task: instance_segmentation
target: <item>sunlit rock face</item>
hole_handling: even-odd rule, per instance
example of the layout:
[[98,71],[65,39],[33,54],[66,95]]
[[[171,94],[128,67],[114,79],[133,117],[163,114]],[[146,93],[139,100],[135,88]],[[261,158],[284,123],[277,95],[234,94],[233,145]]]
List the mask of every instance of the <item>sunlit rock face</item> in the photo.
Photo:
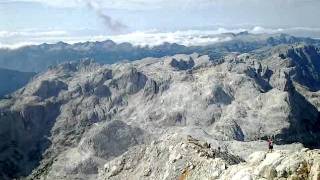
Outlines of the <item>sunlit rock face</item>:
[[[245,54],[232,53],[219,59],[212,59],[208,56],[198,54],[169,56],[161,58],[147,58],[129,63],[121,63],[110,65],[100,65],[88,60],[75,63],[67,63],[56,66],[38,75],[24,87],[12,94],[11,99],[0,100],[0,132],[1,136],[0,173],[4,179],[26,176],[32,179],[122,179],[130,177],[134,179],[153,179],[157,177],[165,179],[176,179],[181,176],[190,176],[194,178],[199,174],[205,178],[215,178],[231,177],[241,165],[235,165],[248,159],[250,153],[266,149],[266,138],[272,136],[279,149],[301,149],[303,145],[310,147],[319,147],[320,120],[319,115],[319,94],[318,79],[320,75],[319,62],[319,50],[315,47],[296,45],[298,46],[281,46],[267,50]],[[243,172],[242,176],[280,177],[281,164],[271,166],[269,161],[273,161],[275,156],[291,158],[291,154],[283,155],[279,151],[271,154],[254,157],[259,160],[260,171],[253,169],[248,160],[245,166],[248,170]],[[219,148],[226,153],[219,160],[211,153]],[[202,141],[196,143],[186,144],[185,139],[189,135]],[[195,168],[195,172],[186,170],[186,165]],[[188,163],[194,161],[204,164],[198,166]],[[217,171],[205,169],[209,167],[219,167]],[[299,171],[293,168],[292,172]],[[208,157],[209,161],[202,158]]]
[[246,179],[256,180],[263,179],[315,179],[320,178],[320,150],[315,150],[303,149],[294,151],[288,150],[278,150],[271,152],[261,151],[257,151],[251,154],[244,160],[237,156],[232,155],[228,152],[215,150],[207,146],[206,142],[195,139],[184,138],[174,133],[169,137],[161,137],[158,141],[154,141],[150,144],[146,146],[137,146],[129,151],[107,163],[100,169],[98,179],[123,179],[127,178],[138,179],[190,179],[194,180],[201,179],[215,179],[220,180],[233,179],[237,179],[241,180]]

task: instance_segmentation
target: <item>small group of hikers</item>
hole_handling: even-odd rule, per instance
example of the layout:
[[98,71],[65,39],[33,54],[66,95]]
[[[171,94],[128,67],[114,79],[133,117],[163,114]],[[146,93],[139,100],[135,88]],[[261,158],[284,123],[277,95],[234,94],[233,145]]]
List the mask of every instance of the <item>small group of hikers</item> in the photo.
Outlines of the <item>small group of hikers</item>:
[[[268,152],[273,152],[273,139],[271,135],[270,138],[269,136],[267,140],[268,146]],[[255,138],[256,140],[260,140],[260,138]]]
[[[268,152],[273,152],[273,141],[271,137],[269,137],[267,141],[268,143]],[[218,149],[218,153],[222,152],[221,151],[221,147],[219,145]],[[226,146],[225,151],[227,151],[227,147]],[[210,147],[211,147],[210,143],[209,146]]]
[[[273,141],[272,137],[268,137],[267,141],[268,143],[268,152],[273,152]],[[221,147],[219,146],[217,150],[218,150],[217,153],[220,153],[221,151]],[[210,149],[211,148],[211,144],[208,144],[208,148]],[[225,148],[226,153],[228,150],[227,145]],[[194,139],[190,136],[190,137],[187,138],[192,139],[190,141]]]

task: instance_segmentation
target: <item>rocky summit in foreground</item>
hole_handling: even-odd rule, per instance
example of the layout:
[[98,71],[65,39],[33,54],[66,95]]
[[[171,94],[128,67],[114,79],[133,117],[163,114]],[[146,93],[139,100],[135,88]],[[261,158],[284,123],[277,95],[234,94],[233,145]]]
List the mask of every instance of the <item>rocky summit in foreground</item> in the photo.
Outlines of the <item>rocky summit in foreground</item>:
[[[235,180],[268,179],[309,179],[316,180],[320,178],[320,150],[315,150],[303,149],[298,151],[286,150],[278,150],[268,153],[265,151],[256,151],[246,158],[246,161],[225,151],[219,151],[209,148],[206,143],[198,140],[187,140],[179,139],[177,133],[171,136],[164,137],[157,141],[153,141],[149,146],[138,146],[127,152],[123,155],[107,163],[99,172],[99,179],[177,179],[181,180],[186,179],[214,179],[227,180],[231,179]],[[58,176],[55,178],[62,178]]]
[[[110,65],[99,65],[91,61],[61,64],[37,76],[23,88],[12,94],[11,99],[0,100],[0,179],[22,178],[33,179],[287,179],[320,179],[319,150],[310,150],[303,147],[319,148],[320,128],[319,103],[320,75],[320,50],[313,46],[303,45],[284,45],[271,48],[264,48],[248,54],[231,53],[219,59],[211,59],[205,55],[201,56],[197,54],[157,58],[148,58],[133,62]],[[271,135],[276,143],[274,152],[268,154],[266,140]]]

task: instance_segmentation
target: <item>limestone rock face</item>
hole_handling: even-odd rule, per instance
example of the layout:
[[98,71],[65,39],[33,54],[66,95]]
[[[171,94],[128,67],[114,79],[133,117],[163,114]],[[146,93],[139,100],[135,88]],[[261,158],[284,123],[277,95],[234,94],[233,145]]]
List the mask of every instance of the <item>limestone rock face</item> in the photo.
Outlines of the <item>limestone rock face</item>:
[[172,136],[161,137],[158,141],[155,141],[148,145],[144,146],[138,146],[130,150],[119,157],[105,164],[99,171],[99,179],[163,179],[217,179],[221,180],[232,179],[237,179],[241,180],[246,179],[256,180],[263,179],[316,179],[320,178],[320,165],[319,167],[320,150],[315,150],[303,149],[299,151],[278,150],[273,152],[259,151],[252,153],[245,162],[241,158],[232,155],[227,152],[214,149],[204,145],[206,142],[200,140],[184,138],[174,133]]
[[242,163],[237,165],[231,166],[225,171],[223,173],[220,178],[223,179],[250,179],[254,180],[259,179],[291,179],[289,180],[298,179],[308,179],[315,180],[320,178],[319,163],[320,159],[320,154],[319,150],[312,150],[304,149],[301,151],[296,152],[280,151],[276,151],[271,153],[261,152],[256,152],[250,155],[249,159],[246,163]]
[[102,126],[102,127],[98,126],[89,130],[88,135],[83,135],[85,136],[79,144],[79,149],[85,153],[90,153],[98,157],[107,159],[112,156],[115,157],[120,154],[124,153],[130,147],[143,142],[143,130],[128,125],[121,121],[111,121],[111,122]]
[[177,133],[170,136],[162,136],[159,140],[151,142],[149,145],[138,146],[130,150],[121,156],[105,164],[103,168],[99,172],[99,179],[165,179],[211,179],[218,178],[223,171],[227,169],[228,166],[239,163],[243,161],[241,158],[231,155],[225,152],[219,152],[210,148],[206,142],[195,139],[191,139],[179,136]]
[[[319,147],[320,122],[317,78],[320,74],[317,63],[319,52],[316,48],[297,45],[268,50],[269,55],[256,52],[252,54],[237,54],[233,53],[216,60],[206,55],[193,54],[159,58],[147,58],[129,63],[122,63],[110,65],[100,65],[89,60],[58,65],[38,75],[26,86],[12,94],[11,98],[0,101],[0,179],[10,179],[28,176],[30,179],[173,179],[189,177],[193,180],[200,176],[204,179],[230,177],[234,177],[234,173],[239,173],[236,177],[250,178],[261,177],[283,177],[286,173],[291,177],[316,176],[311,171],[317,172],[319,167],[310,165],[307,152],[294,160],[292,152],[277,151],[266,155],[256,155],[252,157],[259,168],[252,168],[249,161],[242,167],[241,160],[246,160],[251,152],[265,149],[267,145],[264,141],[271,135],[274,139],[277,149],[299,150],[302,146]],[[288,158],[300,163],[297,168],[293,167],[290,175],[289,170],[284,170],[285,162]],[[199,140],[184,141],[187,134]],[[307,79],[316,83],[302,83],[301,79]],[[315,158],[317,151],[310,151],[310,157]],[[298,159],[307,159],[305,164]]]
[[40,81],[39,84],[37,84],[34,90],[35,91],[30,93],[32,94],[30,95],[37,96],[44,99],[47,98],[51,97],[58,96],[59,92],[62,90],[67,90],[68,86],[61,81],[55,80],[51,81],[43,80],[45,81]]

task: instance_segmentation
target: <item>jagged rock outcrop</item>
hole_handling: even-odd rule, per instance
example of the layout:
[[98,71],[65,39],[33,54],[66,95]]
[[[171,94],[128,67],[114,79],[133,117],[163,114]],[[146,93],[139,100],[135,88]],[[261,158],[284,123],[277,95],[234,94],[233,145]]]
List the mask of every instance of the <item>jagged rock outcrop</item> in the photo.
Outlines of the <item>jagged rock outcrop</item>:
[[[157,177],[171,179],[182,178],[190,175],[191,179],[197,177],[211,178],[215,174],[217,178],[231,176],[233,173],[225,174],[231,165],[247,159],[249,152],[265,149],[266,144],[262,141],[272,136],[278,148],[299,149],[304,145],[310,147],[319,147],[320,121],[318,108],[319,100],[312,98],[316,86],[311,83],[301,83],[300,78],[316,81],[320,73],[317,64],[319,60],[315,54],[311,60],[297,59],[293,56],[284,55],[272,49],[273,54],[269,56],[250,54],[242,54],[232,53],[218,60],[210,59],[210,56],[194,54],[160,58],[148,58],[138,61],[108,65],[99,65],[90,60],[62,64],[38,75],[26,86],[12,94],[10,99],[0,100],[0,132],[1,136],[0,151],[0,170],[2,179],[9,179],[26,176],[30,179],[121,179],[129,177],[133,179],[153,179]],[[311,47],[298,45],[293,47],[286,47],[288,51],[301,52],[308,54],[309,50],[297,50]],[[184,139],[188,134],[202,141],[192,140],[186,143]],[[189,161],[196,161],[199,165],[187,165]],[[301,75],[305,68],[313,72]],[[216,154],[219,146],[225,153]],[[285,145],[289,143],[301,143],[298,145]],[[186,166],[195,170],[192,174]]]
[[194,64],[195,64],[193,59],[191,58],[193,57],[189,57],[189,59],[179,59],[173,58],[169,60],[168,64],[174,68],[178,70],[187,70],[193,68]]

